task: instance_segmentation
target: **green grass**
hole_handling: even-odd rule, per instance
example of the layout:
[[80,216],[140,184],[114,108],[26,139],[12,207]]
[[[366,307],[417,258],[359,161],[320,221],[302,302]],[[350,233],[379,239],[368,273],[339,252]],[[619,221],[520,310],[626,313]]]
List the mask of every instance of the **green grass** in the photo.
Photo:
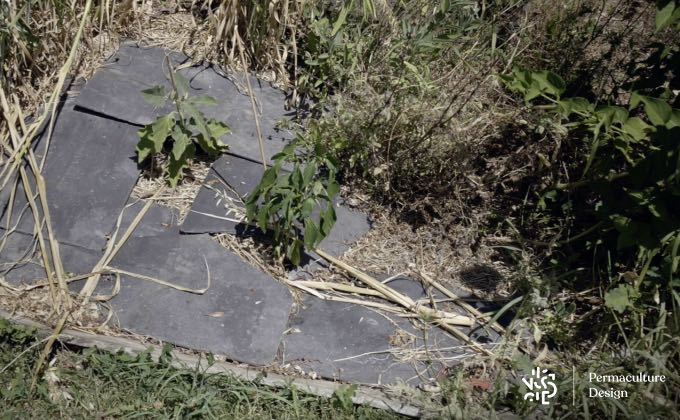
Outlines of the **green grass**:
[[339,393],[330,399],[302,394],[292,385],[282,389],[275,389],[221,374],[206,374],[195,369],[174,369],[167,356],[158,361],[153,361],[148,353],[132,356],[89,349],[83,350],[57,347],[50,358],[50,365],[34,392],[30,391],[34,363],[42,346],[31,333],[11,326],[0,319],[0,396],[1,418],[11,419],[72,418],[228,418],[331,418],[335,419],[352,418],[374,419],[399,418],[393,413],[351,404],[347,397]]

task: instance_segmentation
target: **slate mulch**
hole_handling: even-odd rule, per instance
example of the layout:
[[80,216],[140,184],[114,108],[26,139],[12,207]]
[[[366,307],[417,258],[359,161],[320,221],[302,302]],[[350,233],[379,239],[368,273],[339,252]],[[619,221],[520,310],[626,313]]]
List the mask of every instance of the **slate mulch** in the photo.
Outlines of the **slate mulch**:
[[[227,75],[214,67],[200,65],[181,69],[195,94],[208,94],[220,100],[221,106],[203,109],[207,116],[226,122],[233,131],[222,140],[229,145],[229,152],[214,162],[182,225],[176,211],[154,204],[109,265],[121,271],[120,289],[110,301],[113,323],[118,327],[186,347],[222,355],[228,359],[258,366],[292,367],[333,379],[378,384],[427,381],[472,352],[459,340],[421,322],[354,304],[326,301],[307,295],[295,301],[288,287],[247,262],[212,239],[210,234],[223,233],[241,235],[251,234],[242,217],[242,201],[258,181],[262,169],[250,102],[237,75]],[[173,65],[187,63],[188,58],[176,53],[127,43],[99,70],[74,99],[66,100],[59,113],[47,154],[44,172],[52,222],[66,272],[73,274],[89,273],[101,256],[121,217],[117,231],[123,233],[143,204],[129,197],[142,171],[135,162],[136,131],[165,111],[144,103],[139,91],[166,82],[162,63],[168,54]],[[11,207],[7,190],[0,195],[2,230],[4,245],[0,251],[0,266],[5,281],[16,286],[45,277],[32,235],[34,226],[22,187],[18,187]],[[253,78],[268,159],[293,137],[289,131],[277,129],[277,122],[292,115],[284,109],[285,94]],[[338,223],[320,247],[336,257],[343,254],[351,243],[371,229],[368,216],[337,202]],[[431,297],[412,279],[393,280],[393,284],[415,300]],[[191,290],[210,286],[204,294],[192,293],[145,280],[143,276],[159,279]],[[114,276],[103,276],[95,292],[109,294],[116,283]],[[466,331],[480,341],[496,342],[498,335],[482,329]],[[321,259],[310,252],[308,271],[322,267]],[[34,143],[39,156],[48,144],[44,137]],[[72,282],[72,291],[78,291],[85,280]],[[300,272],[291,272],[292,280]]]

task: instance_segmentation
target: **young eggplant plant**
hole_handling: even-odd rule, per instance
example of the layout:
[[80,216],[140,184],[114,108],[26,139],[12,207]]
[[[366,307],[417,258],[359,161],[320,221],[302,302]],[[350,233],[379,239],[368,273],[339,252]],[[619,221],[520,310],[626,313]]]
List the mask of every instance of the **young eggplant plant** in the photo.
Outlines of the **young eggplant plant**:
[[157,118],[153,123],[147,125],[137,132],[140,138],[136,150],[139,163],[162,152],[168,143],[169,159],[163,171],[171,187],[175,187],[182,178],[184,170],[195,155],[198,147],[210,156],[217,156],[228,148],[219,138],[231,131],[225,123],[212,119],[206,118],[198,108],[200,106],[213,106],[219,103],[211,96],[202,96],[190,97],[190,92],[188,80],[168,65],[171,91],[167,92],[163,86],[157,86],[141,91],[141,95],[149,103],[159,108],[169,103],[174,106],[174,110]]
[[[246,216],[249,221],[256,224],[263,232],[270,230],[273,234],[274,249],[277,257],[281,259],[286,258],[296,266],[300,264],[303,244],[308,250],[313,250],[330,232],[336,220],[333,199],[339,192],[339,186],[336,180],[337,166],[323,153],[311,153],[307,156],[296,154],[297,141],[293,141],[280,153],[273,157],[274,164],[265,171],[260,182],[249,195],[246,201]],[[289,171],[283,168],[285,163],[290,163],[293,168]]]

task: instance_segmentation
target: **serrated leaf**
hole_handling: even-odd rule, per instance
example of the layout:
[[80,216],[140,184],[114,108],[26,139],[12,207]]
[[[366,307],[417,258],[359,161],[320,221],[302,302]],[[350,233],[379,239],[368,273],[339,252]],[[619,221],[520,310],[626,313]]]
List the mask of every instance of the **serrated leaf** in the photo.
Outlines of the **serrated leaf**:
[[176,160],[180,160],[185,151],[188,146],[192,144],[191,140],[189,136],[179,125],[175,125],[172,131],[171,136],[173,140],[173,147],[171,153],[172,157]]
[[229,126],[225,123],[212,119],[211,119],[206,122],[206,124],[210,133],[214,138],[219,140],[222,136],[230,132],[231,130]]
[[140,136],[140,141],[137,146],[138,158],[138,162],[141,162],[149,156],[158,153],[162,150],[163,145],[175,123],[175,117],[173,112],[160,117],[153,123],[138,131],[138,135]]
[[[192,142],[188,141],[189,143],[175,142],[168,166],[168,177],[170,185],[174,188],[182,178],[183,170],[189,166],[188,161],[194,157],[195,153],[195,147]],[[175,148],[182,149],[182,153],[176,156]]]
[[140,92],[144,100],[152,105],[156,107],[160,107],[164,105],[166,101],[166,95],[165,88],[162,86],[158,85],[151,88],[143,90]]

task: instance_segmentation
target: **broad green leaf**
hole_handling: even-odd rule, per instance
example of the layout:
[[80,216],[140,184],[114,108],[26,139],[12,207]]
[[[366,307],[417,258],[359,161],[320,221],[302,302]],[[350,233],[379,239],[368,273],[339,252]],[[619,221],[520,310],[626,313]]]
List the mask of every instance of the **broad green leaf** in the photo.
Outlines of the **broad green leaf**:
[[172,157],[176,160],[180,160],[183,155],[184,155],[186,148],[192,144],[191,140],[189,136],[179,125],[175,125],[172,131],[171,136],[173,140]]
[[295,239],[289,247],[288,251],[288,255],[287,255],[292,264],[296,265],[296,266],[300,264],[301,254],[301,249],[302,243],[297,239]]
[[652,124],[657,126],[666,124],[671,119],[672,109],[670,105],[665,101],[661,99],[642,95],[637,92],[633,92],[631,96],[630,105],[632,109],[642,103],[643,103],[645,112]]
[[141,91],[141,94],[144,100],[156,107],[160,107],[164,105],[166,101],[166,93],[164,87],[158,85],[151,88],[147,89]]
[[[175,188],[182,177],[183,170],[189,166],[188,161],[195,156],[195,145],[191,142],[186,143],[178,142],[176,141],[174,145],[170,160],[168,167],[168,176],[171,187]],[[183,147],[182,153],[177,156],[175,149],[182,149]],[[184,144],[184,146],[179,145]]]
[[226,124],[222,122],[213,119],[207,120],[207,126],[211,134],[214,138],[219,140],[222,136],[230,132],[230,127]]
[[180,98],[188,98],[190,89],[188,80],[182,74],[178,73],[173,70],[173,75],[174,79],[176,90],[177,88],[177,93]]
[[138,133],[141,139],[137,146],[138,158],[138,163],[143,161],[149,156],[158,153],[162,150],[163,145],[175,123],[175,116],[173,112],[160,117],[153,123],[144,127]]
[[671,113],[671,115],[666,125],[667,128],[671,129],[675,127],[680,127],[680,109],[673,109]]
[[657,2],[657,10],[655,20],[656,30],[658,31],[664,28],[673,23],[674,20],[678,19],[679,9],[677,5],[675,0],[662,0]]
[[201,133],[195,137],[199,145],[203,151],[207,153],[211,156],[215,156],[222,152],[226,146],[218,140],[212,137],[206,137]]
[[630,117],[622,126],[622,131],[636,141],[640,141],[647,137],[647,133],[651,128],[651,126],[644,122],[641,118],[637,117]]
[[587,99],[580,97],[575,97],[571,98],[565,98],[558,101],[558,108],[561,113],[566,117],[570,116],[573,113],[583,116],[589,114],[592,110],[593,106]]
[[540,71],[531,73],[531,80],[536,84],[532,83],[532,87],[535,86],[542,92],[548,93],[552,96],[558,97],[565,91],[565,82],[556,74],[549,71]]
[[138,131],[138,136],[141,138],[136,147],[138,164],[142,162],[147,158],[155,153],[155,144],[150,138],[152,131],[151,126],[147,125]]
[[309,250],[313,250],[319,242],[320,234],[319,229],[316,225],[313,220],[307,219],[305,222],[305,226],[304,239],[305,245]]
[[301,208],[301,213],[302,217],[306,219],[310,216],[314,209],[316,202],[313,198],[309,197],[305,199]]
[[622,314],[629,306],[632,307],[633,301],[637,292],[629,285],[620,285],[616,288],[612,289],[605,293],[605,305],[609,308]]
[[326,209],[321,213],[321,231],[324,237],[328,236],[337,219],[335,211],[332,202],[329,202]]
[[270,167],[264,172],[258,187],[264,190],[268,189],[276,180],[277,174],[276,168]]
[[331,199],[339,193],[340,189],[339,185],[335,179],[334,174],[330,174],[334,176],[330,177],[329,176],[328,184],[326,188],[326,191],[330,199]]

